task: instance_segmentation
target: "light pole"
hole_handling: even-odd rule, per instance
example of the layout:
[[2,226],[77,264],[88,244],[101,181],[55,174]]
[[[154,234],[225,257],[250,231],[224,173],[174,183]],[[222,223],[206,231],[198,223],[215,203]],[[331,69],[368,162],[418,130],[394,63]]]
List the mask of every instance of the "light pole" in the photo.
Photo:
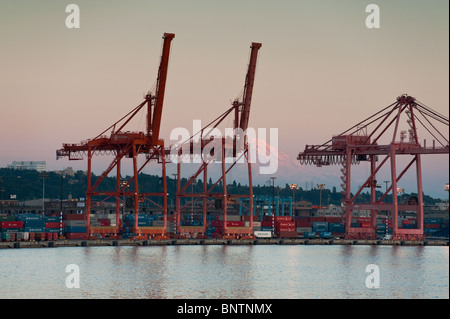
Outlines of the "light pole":
[[290,188],[292,189],[293,195],[293,202],[295,202],[295,190],[298,190],[299,186],[298,188],[298,184],[290,184]]
[[45,178],[46,178],[50,175],[46,172],[43,172],[38,175],[43,179],[43,184],[42,207],[42,214],[45,214],[45,208],[44,204],[45,200]]
[[[448,183],[444,186],[444,190],[448,192],[449,192],[449,183]],[[449,208],[448,208],[450,211],[450,197],[449,199]],[[449,195],[450,196],[450,192]]]
[[318,184],[317,187],[319,190],[319,209],[321,209],[322,195],[321,196],[322,190],[323,189],[325,188],[325,184]]
[[[385,192],[387,193],[388,185],[389,181],[384,181],[385,185]],[[387,194],[386,195],[386,204],[387,202]]]
[[62,215],[63,211],[63,182],[65,178],[65,176],[62,172],[61,177],[60,194],[60,212]]
[[[274,176],[269,178],[273,179],[272,180],[272,202],[273,210],[275,210],[275,189],[274,184],[276,177]],[[272,214],[274,213],[273,211]]]

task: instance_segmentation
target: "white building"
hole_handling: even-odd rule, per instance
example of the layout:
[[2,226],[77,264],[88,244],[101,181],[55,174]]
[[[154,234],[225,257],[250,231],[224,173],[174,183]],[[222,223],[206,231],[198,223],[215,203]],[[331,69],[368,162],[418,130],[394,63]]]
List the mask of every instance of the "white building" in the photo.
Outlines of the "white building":
[[46,162],[44,161],[13,161],[12,165],[7,165],[7,168],[22,170],[36,170],[40,172],[45,171],[46,169]]

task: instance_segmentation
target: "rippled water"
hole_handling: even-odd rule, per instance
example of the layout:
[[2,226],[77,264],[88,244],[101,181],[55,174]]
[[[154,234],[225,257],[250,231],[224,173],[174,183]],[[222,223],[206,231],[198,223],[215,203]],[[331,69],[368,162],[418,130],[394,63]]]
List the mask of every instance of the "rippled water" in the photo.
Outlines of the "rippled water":
[[[449,247],[361,246],[153,246],[142,247],[88,247],[0,250],[0,298],[186,298],[190,299],[209,298],[265,299],[340,298],[449,298]],[[369,263],[377,265],[380,270],[380,289],[370,289],[366,287],[366,267]],[[65,271],[68,264],[77,264],[80,271],[80,288],[67,289],[65,281],[70,274]]]

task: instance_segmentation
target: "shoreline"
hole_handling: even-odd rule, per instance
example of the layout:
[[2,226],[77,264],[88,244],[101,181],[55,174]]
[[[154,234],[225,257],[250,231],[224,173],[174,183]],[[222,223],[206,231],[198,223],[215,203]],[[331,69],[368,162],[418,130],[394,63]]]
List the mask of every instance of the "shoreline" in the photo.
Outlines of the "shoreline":
[[449,239],[441,240],[409,241],[380,240],[336,239],[249,239],[245,240],[225,239],[173,239],[151,240],[108,239],[88,240],[69,240],[48,241],[29,241],[7,242],[0,242],[0,249],[6,249],[10,248],[14,249],[25,248],[48,248],[71,247],[96,247],[109,246],[113,247],[122,246],[162,246],[197,245],[229,245],[233,246],[244,245],[358,245],[381,246],[449,246]]

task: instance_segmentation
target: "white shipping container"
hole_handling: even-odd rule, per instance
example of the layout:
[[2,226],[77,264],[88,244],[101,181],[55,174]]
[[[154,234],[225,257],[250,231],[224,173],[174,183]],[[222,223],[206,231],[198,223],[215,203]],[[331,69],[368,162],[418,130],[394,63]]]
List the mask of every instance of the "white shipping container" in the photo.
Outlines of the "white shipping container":
[[65,220],[64,222],[65,226],[69,226],[84,227],[86,226],[86,220]]
[[254,234],[257,238],[270,238],[272,237],[272,233],[269,231],[255,231]]

